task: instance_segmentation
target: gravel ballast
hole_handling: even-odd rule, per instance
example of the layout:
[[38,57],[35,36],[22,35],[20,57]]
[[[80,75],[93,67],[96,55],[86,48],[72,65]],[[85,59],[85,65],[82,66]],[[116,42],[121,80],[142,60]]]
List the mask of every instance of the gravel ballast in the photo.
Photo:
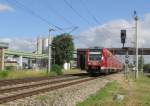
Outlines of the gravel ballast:
[[99,90],[103,87],[105,86],[105,84],[109,82],[114,80],[118,80],[122,79],[123,75],[121,74],[112,74],[114,75],[110,75],[103,78],[100,78],[86,82],[80,84],[67,87],[56,90],[49,92],[33,96],[11,102],[5,104],[0,106],[74,106],[79,102],[83,101],[84,100],[89,96],[96,93]]

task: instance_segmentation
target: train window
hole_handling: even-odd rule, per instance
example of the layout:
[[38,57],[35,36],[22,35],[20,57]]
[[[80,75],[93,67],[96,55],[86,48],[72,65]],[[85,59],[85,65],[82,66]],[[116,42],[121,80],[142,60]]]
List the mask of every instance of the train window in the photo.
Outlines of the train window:
[[101,54],[100,53],[98,54],[90,54],[89,56],[89,60],[93,60],[94,62],[94,60],[99,61],[101,60]]

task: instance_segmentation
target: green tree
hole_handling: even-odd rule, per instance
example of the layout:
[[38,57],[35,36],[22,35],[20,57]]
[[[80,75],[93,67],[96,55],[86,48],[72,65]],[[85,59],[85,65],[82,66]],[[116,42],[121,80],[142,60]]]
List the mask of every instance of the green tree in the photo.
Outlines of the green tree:
[[74,45],[72,35],[68,34],[69,33],[65,33],[60,35],[59,35],[55,37],[54,38],[52,42],[52,46],[56,47],[55,48],[55,50],[53,50],[53,55],[56,55],[54,56],[55,58],[55,63],[61,66],[63,65],[65,61],[68,62],[70,62],[71,59],[73,59],[73,55]]
[[150,64],[144,64],[144,71],[146,72],[150,72]]

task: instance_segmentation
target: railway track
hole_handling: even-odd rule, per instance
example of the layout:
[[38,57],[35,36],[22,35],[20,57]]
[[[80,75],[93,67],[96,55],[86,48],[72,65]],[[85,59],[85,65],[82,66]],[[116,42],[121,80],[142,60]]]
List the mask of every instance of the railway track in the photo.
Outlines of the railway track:
[[66,87],[70,87],[69,86],[78,84],[92,80],[99,78],[105,79],[110,81],[111,77],[106,77],[111,75],[104,76],[106,75],[103,75],[95,77],[90,77],[86,74],[82,74],[84,75],[70,75],[58,77],[48,78],[37,78],[32,80],[24,79],[12,81],[12,82],[14,82],[9,85],[7,85],[11,82],[7,81],[9,83],[1,85],[0,88],[0,104],[1,104],[13,101],[19,99],[20,99],[34,95],[55,90]]
[[8,85],[9,83],[5,84],[7,85],[4,84],[0,86],[1,87],[0,90],[0,104],[8,102],[19,99],[26,97],[33,96],[31,95],[36,95],[40,93],[46,92],[58,89],[65,87],[66,87],[77,84],[88,81],[92,80],[97,78],[98,77],[93,77],[93,78],[86,76],[66,76],[68,77],[52,78],[49,79],[45,78],[41,78],[34,80],[36,82],[33,82],[33,79],[32,82],[28,80],[28,81],[21,80],[20,82],[16,80],[17,81],[13,81],[13,84]]
[[30,78],[16,79],[8,79],[0,80],[0,87],[3,86],[8,86],[16,84],[20,84],[32,82],[38,82],[38,81],[52,79],[61,78],[65,77],[63,78],[74,76],[82,76],[85,74],[69,74],[67,75],[60,76],[50,77],[38,77]]
[[12,86],[10,87],[11,86],[1,88],[0,91],[0,93],[8,93],[13,91],[27,89],[35,87],[45,86],[46,85],[59,83],[68,81],[72,80],[81,79],[78,77],[72,77],[74,78],[70,78],[57,80],[50,81],[52,80],[46,80],[38,82],[31,83],[27,84],[23,84],[18,86]]

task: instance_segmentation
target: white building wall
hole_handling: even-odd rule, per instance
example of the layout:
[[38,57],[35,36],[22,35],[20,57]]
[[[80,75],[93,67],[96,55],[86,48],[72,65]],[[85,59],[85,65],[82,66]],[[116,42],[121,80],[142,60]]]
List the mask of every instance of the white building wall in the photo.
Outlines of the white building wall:
[[42,37],[38,37],[37,40],[37,52],[38,54],[42,54]]

